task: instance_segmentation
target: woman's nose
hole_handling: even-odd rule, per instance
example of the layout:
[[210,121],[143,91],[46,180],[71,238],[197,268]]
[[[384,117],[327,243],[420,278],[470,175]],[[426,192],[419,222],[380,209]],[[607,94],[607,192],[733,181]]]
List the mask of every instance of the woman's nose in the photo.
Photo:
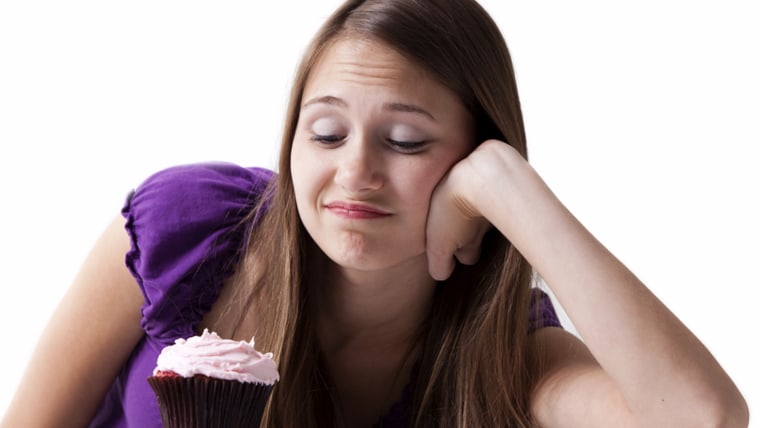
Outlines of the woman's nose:
[[377,149],[373,146],[372,142],[365,138],[357,138],[346,142],[340,149],[342,151],[335,175],[335,182],[343,188],[350,195],[356,195],[379,189],[382,185],[382,161],[381,156]]

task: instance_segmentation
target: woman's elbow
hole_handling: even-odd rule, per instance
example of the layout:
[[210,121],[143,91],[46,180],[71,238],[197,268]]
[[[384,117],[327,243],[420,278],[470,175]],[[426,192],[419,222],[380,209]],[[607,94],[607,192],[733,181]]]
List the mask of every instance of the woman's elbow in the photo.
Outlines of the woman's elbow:
[[746,428],[749,424],[749,410],[748,405],[741,393],[736,388],[732,388],[732,390],[721,393],[715,393],[716,396],[704,403],[701,414],[706,418],[705,422],[702,426],[713,428]]

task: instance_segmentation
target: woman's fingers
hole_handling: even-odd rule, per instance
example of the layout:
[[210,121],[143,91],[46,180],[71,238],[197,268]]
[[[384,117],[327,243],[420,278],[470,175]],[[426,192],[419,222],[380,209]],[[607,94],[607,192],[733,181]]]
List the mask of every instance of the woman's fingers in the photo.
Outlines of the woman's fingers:
[[474,265],[480,258],[482,243],[483,238],[490,225],[484,218],[474,219],[472,220],[478,222],[477,228],[477,232],[469,242],[455,251],[454,255],[459,262],[466,265]]
[[433,194],[428,215],[426,244],[427,250],[429,270],[432,277],[437,280],[444,280],[450,276],[456,265],[456,259],[465,264],[475,264],[480,256],[480,246],[483,236],[490,226],[487,220],[479,216],[473,217],[471,213],[464,209],[461,200],[456,197],[450,189],[454,188],[446,176]]
[[451,230],[455,226],[449,221],[442,218],[445,214],[438,212],[441,210],[431,208],[428,218],[426,247],[428,259],[429,272],[433,278],[440,281],[449,278],[455,267],[455,260],[454,255],[458,249],[455,236],[458,232]]

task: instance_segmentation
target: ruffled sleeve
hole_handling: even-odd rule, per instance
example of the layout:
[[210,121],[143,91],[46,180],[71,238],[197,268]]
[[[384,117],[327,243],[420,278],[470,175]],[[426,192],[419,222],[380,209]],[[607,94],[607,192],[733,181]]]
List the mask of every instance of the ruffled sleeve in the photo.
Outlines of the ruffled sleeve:
[[544,327],[561,327],[561,324],[550,297],[548,294],[539,288],[535,287],[531,290],[529,313],[529,332],[533,332]]
[[231,273],[247,234],[247,226],[243,221],[257,203],[274,174],[268,170],[242,167],[226,163],[207,163],[173,167],[152,175],[130,194],[122,211],[131,240],[131,249],[126,256],[126,264],[141,288],[145,299],[142,309],[142,326],[147,335],[161,341],[171,341],[178,337],[193,336],[195,326],[209,310],[218,296],[223,282]]

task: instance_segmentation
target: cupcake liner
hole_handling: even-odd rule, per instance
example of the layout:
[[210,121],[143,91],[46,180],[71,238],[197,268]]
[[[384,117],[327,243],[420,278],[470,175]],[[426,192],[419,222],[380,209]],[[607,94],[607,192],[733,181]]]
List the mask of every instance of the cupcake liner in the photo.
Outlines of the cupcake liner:
[[232,380],[224,380],[200,376],[186,378],[179,376],[162,376],[149,376],[148,381],[157,396],[164,428],[214,428],[221,427],[240,428],[259,427],[264,410],[274,385],[240,382]]

